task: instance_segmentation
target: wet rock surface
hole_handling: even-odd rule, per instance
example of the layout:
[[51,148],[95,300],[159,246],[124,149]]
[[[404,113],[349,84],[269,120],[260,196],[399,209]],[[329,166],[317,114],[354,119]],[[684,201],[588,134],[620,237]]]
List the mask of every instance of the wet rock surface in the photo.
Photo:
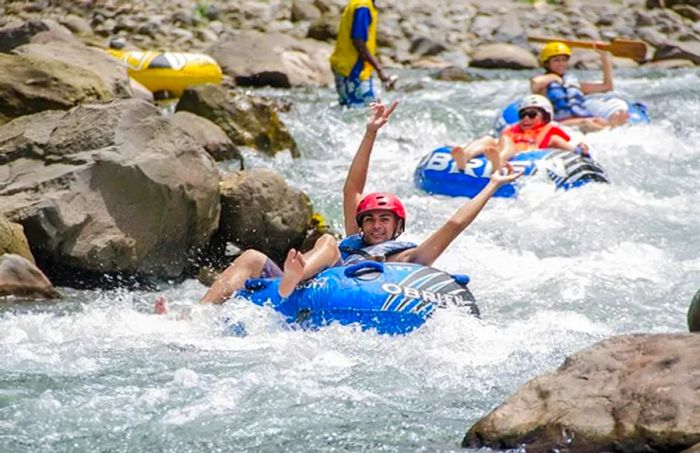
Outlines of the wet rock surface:
[[113,97],[105,83],[93,72],[55,60],[48,60],[31,56],[4,54],[0,53],[0,125],[14,118],[46,110],[65,110],[85,102],[110,101]]
[[308,196],[302,192],[290,187],[280,175],[270,170],[256,169],[249,171],[235,172],[223,178],[220,185],[222,210],[220,227],[218,235],[226,242],[231,242],[243,248],[254,248],[263,252],[278,262],[282,263],[289,247],[301,247],[307,232],[312,226],[312,207]]
[[529,452],[545,452],[549,451],[576,452],[616,451],[623,452],[656,451],[681,451],[700,442],[700,401],[697,397],[700,376],[697,372],[700,361],[700,336],[692,334],[641,334],[611,338],[570,356],[559,369],[531,380],[499,406],[469,429],[462,446],[474,448],[487,447],[498,449],[523,448]]
[[33,262],[19,255],[7,253],[0,256],[0,304],[4,301],[6,296],[15,296],[23,298],[23,300],[39,298],[42,299],[56,299],[61,297],[59,292],[56,290],[48,279],[36,266]]
[[84,105],[65,112],[46,112],[22,117],[0,127],[0,181],[0,203],[9,219],[22,224],[37,259],[51,262],[60,267],[99,272],[116,272],[176,276],[180,274],[191,251],[206,244],[217,226],[219,213],[218,172],[213,161],[204,149],[147,102],[134,99],[99,105]]
[[279,118],[274,104],[258,97],[244,95],[238,91],[214,85],[203,85],[186,90],[177,105],[176,110],[190,112],[205,118],[219,126],[236,145],[247,146],[272,155],[280,151],[289,150],[294,157],[299,157],[299,152],[295,142],[286,127]]

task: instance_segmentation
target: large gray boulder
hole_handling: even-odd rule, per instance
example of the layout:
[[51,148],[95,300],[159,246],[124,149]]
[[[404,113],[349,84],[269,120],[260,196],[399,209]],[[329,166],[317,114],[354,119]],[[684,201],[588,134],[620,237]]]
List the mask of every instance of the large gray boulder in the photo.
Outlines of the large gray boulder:
[[109,89],[100,77],[91,71],[59,61],[33,57],[0,53],[0,125],[13,118],[46,110],[65,110],[81,103],[112,100],[113,96]]
[[128,75],[125,66],[116,59],[109,55],[103,50],[87,46],[81,43],[71,44],[59,41],[39,44],[31,43],[14,48],[13,53],[34,58],[43,61],[59,61],[78,68],[82,71],[96,74],[104,83],[114,98],[129,98],[133,96]]
[[527,50],[511,44],[499,43],[489,44],[478,47],[471,56],[471,61],[470,65],[474,67],[501,69],[533,69],[539,66],[537,59],[534,55]]
[[284,150],[290,150],[293,157],[298,157],[299,153],[296,143],[277,113],[275,106],[261,98],[247,95],[235,90],[228,90],[218,85],[208,84],[189,88],[183,94],[176,107],[176,111],[187,111],[205,118],[219,126],[236,145],[250,147],[271,155]]
[[3,300],[4,296],[16,296],[26,298],[34,298],[53,299],[61,297],[49,280],[36,266],[33,262],[20,255],[12,254],[4,254],[0,256],[0,304]]
[[142,100],[130,99],[95,105],[83,105],[66,112],[47,112],[21,117],[0,127],[0,204],[8,218],[23,225],[35,255],[40,262],[52,262],[56,267],[104,273],[114,272],[174,276],[181,273],[192,250],[205,245],[218,225],[219,212],[218,173],[215,163],[202,147],[159,112],[158,108]]
[[208,49],[207,53],[216,59],[224,73],[234,78],[239,86],[270,86],[284,88],[303,86],[328,86],[333,80],[328,61],[333,48],[329,44],[311,39],[297,39],[281,33],[262,33],[254,31],[246,31],[227,39],[221,40]]
[[472,448],[523,449],[529,452],[561,451],[566,452],[679,452],[700,442],[700,401],[697,390],[700,386],[700,336],[692,334],[641,334],[611,338],[570,356],[559,369],[533,379],[470,429],[463,441],[463,446]]
[[254,169],[249,171],[235,172],[223,178],[220,185],[222,211],[220,228],[217,234],[224,242],[231,242],[244,249],[254,248],[263,252],[278,262],[282,262],[288,250],[293,247],[301,247],[307,232],[312,226],[312,207],[309,197],[301,191],[291,188],[279,174],[267,169]]
[[181,129],[197,143],[202,144],[204,148],[216,161],[235,160],[242,160],[241,153],[232,141],[219,126],[205,118],[187,111],[177,111],[171,118],[172,122]]

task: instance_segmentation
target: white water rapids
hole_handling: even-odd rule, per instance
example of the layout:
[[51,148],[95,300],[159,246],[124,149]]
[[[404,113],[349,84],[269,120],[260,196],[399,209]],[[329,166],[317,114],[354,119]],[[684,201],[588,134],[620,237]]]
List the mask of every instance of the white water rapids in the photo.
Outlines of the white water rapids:
[[[436,263],[437,268],[472,276],[471,288],[483,313],[481,321],[455,310],[442,310],[421,329],[407,336],[388,337],[336,325],[316,331],[295,330],[269,309],[234,300],[222,307],[195,306],[205,288],[193,280],[163,286],[173,307],[191,310],[191,319],[150,314],[155,291],[80,291],[61,288],[67,299],[59,304],[0,305],[0,451],[456,451],[467,428],[529,379],[560,364],[568,354],[613,335],[635,332],[684,332],[688,302],[700,284],[700,149],[700,71],[686,70],[617,73],[617,90],[649,105],[652,125],[630,126],[586,136],[597,160],[608,170],[610,185],[591,185],[569,192],[555,192],[544,179],[530,179],[517,200],[492,199],[475,222]],[[487,131],[498,109],[527,89],[527,73],[493,71],[491,80],[471,83],[423,82],[426,88],[409,93],[389,93],[387,99],[401,98],[401,104],[376,143],[367,190],[394,191],[406,201],[409,218],[405,240],[422,241],[466,200],[431,196],[413,188],[414,166],[427,151],[444,144],[464,143]],[[247,165],[276,168],[294,185],[310,193],[316,207],[337,226],[341,226],[341,190],[346,170],[361,138],[368,112],[339,110],[332,90],[263,90],[265,94],[294,102],[285,118],[304,156],[296,161],[284,154],[272,160],[247,154]],[[226,317],[246,323],[247,337],[227,335],[221,320]],[[419,81],[424,74],[410,71],[404,78]]]

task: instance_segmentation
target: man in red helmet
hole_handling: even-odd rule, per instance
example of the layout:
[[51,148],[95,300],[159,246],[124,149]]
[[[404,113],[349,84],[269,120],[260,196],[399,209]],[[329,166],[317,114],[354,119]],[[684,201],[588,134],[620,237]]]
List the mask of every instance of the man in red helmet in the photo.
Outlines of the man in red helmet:
[[[371,105],[371,117],[367,124],[365,134],[350,167],[344,186],[344,213],[346,237],[339,245],[333,236],[326,234],[319,238],[311,251],[304,254],[293,249],[287,254],[283,271],[266,255],[256,250],[246,250],[221,274],[204,296],[200,302],[220,304],[224,302],[250,278],[263,277],[281,277],[278,293],[283,297],[289,296],[300,282],[312,277],[324,269],[336,265],[345,265],[368,259],[399,262],[409,262],[429,266],[440,256],[449,245],[475,218],[499,187],[518,178],[522,173],[513,171],[509,164],[493,173],[490,181],[481,192],[462,207],[441,227],[419,245],[396,240],[405,228],[406,214],[403,204],[395,195],[381,192],[362,196],[366,182],[370,157],[378,130],[386,124],[398,104],[395,100],[389,107],[379,103]],[[157,298],[155,308],[158,314],[166,311],[164,298]]]
[[478,195],[463,206],[442,226],[418,245],[396,239],[404,230],[406,222],[405,208],[396,196],[386,193],[373,193],[366,196],[362,196],[366,182],[370,157],[378,130],[387,122],[397,105],[396,101],[388,107],[381,104],[371,104],[372,114],[367,126],[364,137],[350,167],[344,188],[344,212],[346,237],[339,246],[343,263],[350,263],[360,259],[377,259],[398,262],[408,262],[430,266],[443,253],[453,240],[467,228],[501,185],[511,182],[518,178],[523,173],[513,171],[509,164],[493,172],[490,181]]

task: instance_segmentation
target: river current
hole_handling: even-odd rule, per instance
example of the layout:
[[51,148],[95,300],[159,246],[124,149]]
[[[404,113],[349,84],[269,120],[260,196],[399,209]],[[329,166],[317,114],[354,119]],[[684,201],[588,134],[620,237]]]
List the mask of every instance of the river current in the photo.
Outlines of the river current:
[[[453,309],[441,310],[424,327],[409,335],[390,337],[338,325],[311,332],[291,328],[273,311],[235,300],[219,308],[195,305],[205,288],[195,280],[163,283],[161,291],[172,301],[171,315],[151,315],[154,290],[81,291],[60,287],[66,298],[57,304],[0,305],[0,452],[122,451],[457,451],[467,428],[530,379],[561,364],[566,356],[609,336],[638,332],[684,332],[687,306],[700,281],[700,182],[700,151],[695,147],[700,140],[700,71],[674,71],[617,71],[617,90],[648,105],[653,124],[623,127],[586,136],[596,158],[607,170],[611,185],[589,185],[571,192],[556,192],[544,179],[530,178],[517,199],[494,199],[434,266],[472,277],[471,287],[483,314],[479,320]],[[488,130],[499,108],[527,89],[527,72],[484,72],[489,80],[470,83],[435,82],[420,72],[406,72],[403,79],[425,88],[386,94],[386,99],[402,100],[390,123],[381,130],[373,155],[367,190],[395,191],[406,202],[409,219],[404,239],[419,242],[445,221],[466,199],[431,196],[413,188],[414,166],[427,151],[445,144],[465,143]],[[273,168],[284,174],[291,184],[309,193],[315,205],[336,227],[341,227],[341,190],[346,170],[362,136],[368,112],[339,110],[332,90],[265,90],[260,93],[294,103],[284,117],[304,156],[294,161],[287,153],[272,159],[247,153],[247,165]],[[223,326],[225,318],[245,324],[247,336],[236,336]]]

